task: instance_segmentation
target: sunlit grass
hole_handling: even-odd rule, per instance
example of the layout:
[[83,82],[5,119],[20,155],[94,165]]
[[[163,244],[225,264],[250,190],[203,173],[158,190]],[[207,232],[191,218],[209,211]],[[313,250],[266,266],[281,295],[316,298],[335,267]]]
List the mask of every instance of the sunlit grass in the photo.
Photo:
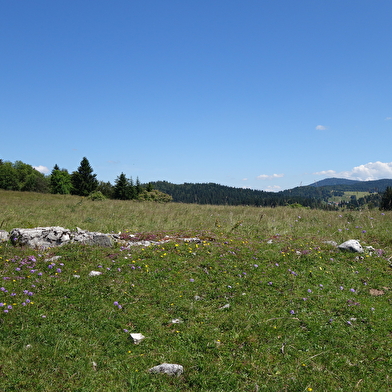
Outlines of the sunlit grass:
[[[107,232],[139,233],[140,237],[158,239],[170,234],[173,241],[155,246],[105,249],[86,246],[70,245],[45,251],[17,248],[7,243],[1,244],[0,321],[0,390],[11,391],[282,391],[386,391],[390,389],[389,371],[392,361],[390,327],[391,323],[390,214],[378,211],[348,212],[331,212],[287,208],[265,209],[248,207],[206,206],[109,201],[93,202],[78,198],[10,192],[0,192],[2,229],[53,225]],[[325,241],[341,242],[351,238],[359,239],[364,246],[371,244],[377,251],[361,255],[342,253]],[[164,362],[184,365],[184,373],[179,377],[149,374],[147,369]],[[136,346],[129,337],[130,332],[142,333],[146,338]],[[200,237],[200,243],[186,243],[178,237]],[[91,270],[103,272],[100,276],[88,277]]]

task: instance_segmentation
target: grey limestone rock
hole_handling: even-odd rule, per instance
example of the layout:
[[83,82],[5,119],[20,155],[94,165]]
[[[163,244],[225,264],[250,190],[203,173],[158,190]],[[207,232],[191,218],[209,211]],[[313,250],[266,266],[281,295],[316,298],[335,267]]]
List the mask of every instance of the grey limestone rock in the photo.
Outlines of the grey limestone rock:
[[149,369],[150,374],[151,373],[164,373],[170,375],[174,375],[178,376],[182,374],[184,370],[182,365],[165,363],[161,364]]
[[363,253],[365,251],[359,242],[360,241],[354,240],[348,240],[339,245],[338,248],[343,251],[347,251],[359,253]]
[[4,230],[0,230],[0,242],[4,241],[8,241],[9,239],[9,234],[8,232]]

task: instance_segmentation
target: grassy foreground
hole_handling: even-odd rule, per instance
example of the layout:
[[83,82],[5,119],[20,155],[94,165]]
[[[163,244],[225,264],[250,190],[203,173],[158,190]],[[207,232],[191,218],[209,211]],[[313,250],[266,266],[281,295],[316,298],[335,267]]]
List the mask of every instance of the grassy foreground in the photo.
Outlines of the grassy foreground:
[[[379,211],[337,212],[287,208],[265,209],[248,207],[207,206],[114,201],[94,202],[76,197],[0,191],[0,230],[52,225],[106,232],[138,233],[138,238],[163,238],[168,234],[173,240],[158,246],[108,249],[73,245],[43,250],[16,248],[7,243],[0,244],[0,391],[357,391],[387,391],[392,389],[389,373],[392,365],[391,269],[389,265],[391,254],[392,213]],[[348,239],[357,239],[365,246],[373,246],[377,251],[361,255],[341,253],[325,241],[343,242]],[[179,377],[150,374],[147,369],[164,362],[184,365],[184,373]],[[133,332],[142,333],[146,338],[136,346],[128,335]],[[202,243],[187,243],[178,238],[198,236]],[[102,276],[87,276],[91,270],[102,271]]]

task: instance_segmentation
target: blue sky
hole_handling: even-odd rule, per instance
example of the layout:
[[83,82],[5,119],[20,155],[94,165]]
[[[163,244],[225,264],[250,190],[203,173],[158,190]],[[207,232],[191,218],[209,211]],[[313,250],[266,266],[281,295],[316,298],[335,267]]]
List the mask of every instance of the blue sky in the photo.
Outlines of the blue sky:
[[276,191],[309,184],[327,177],[341,177],[364,180],[392,177],[391,133],[392,129],[392,2],[388,0],[367,1],[329,0],[180,0],[107,1],[20,0],[0,2],[0,158],[9,161],[21,160],[44,172],[50,172],[55,164],[72,172],[77,169],[83,157],[87,157],[99,180],[113,182],[122,173],[144,182],[162,180],[178,183],[214,182],[224,185]]

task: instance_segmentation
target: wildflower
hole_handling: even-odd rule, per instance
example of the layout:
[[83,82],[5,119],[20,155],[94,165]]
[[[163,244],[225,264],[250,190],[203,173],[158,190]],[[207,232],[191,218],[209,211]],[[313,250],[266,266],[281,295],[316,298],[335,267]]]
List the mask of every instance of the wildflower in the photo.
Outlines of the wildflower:
[[13,296],[16,296],[16,293],[12,293],[9,295]]
[[130,332],[126,329],[124,329],[122,330],[126,333]]
[[268,282],[268,285],[272,285],[273,283],[272,282]]
[[118,306],[119,304],[116,300],[113,304],[114,306]]
[[56,271],[57,273],[61,273],[62,271],[59,267]]
[[11,310],[12,309],[12,305],[8,305],[7,308]]
[[294,310],[290,310],[290,314],[293,314],[291,315],[295,314],[295,311]]
[[355,293],[355,289],[353,288],[351,288],[350,291],[351,292]]
[[349,321],[347,321],[347,325],[351,325],[350,326],[353,324]]
[[258,265],[256,264],[252,265],[256,268],[258,268]]
[[196,281],[192,278],[188,280],[191,282],[193,282]]
[[275,263],[275,266],[279,267],[279,263]]
[[344,287],[342,286],[339,287],[340,290],[344,290]]
[[312,290],[310,289],[307,290],[308,293],[312,293]]
[[321,284],[318,286],[321,288],[323,288],[323,285]]

